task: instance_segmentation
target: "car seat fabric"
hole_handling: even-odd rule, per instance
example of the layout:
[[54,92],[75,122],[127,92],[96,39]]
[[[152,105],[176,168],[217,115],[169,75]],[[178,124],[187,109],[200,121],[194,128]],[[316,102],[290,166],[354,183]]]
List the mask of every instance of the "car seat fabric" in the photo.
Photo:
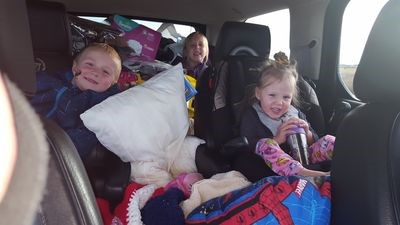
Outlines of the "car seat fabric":
[[270,49],[270,32],[268,27],[266,26],[248,23],[228,21],[224,23],[221,29],[214,51],[214,62],[219,62],[224,59],[228,56],[233,55],[250,55],[262,57],[268,57]]
[[87,224],[89,225],[102,224],[101,216],[97,206],[94,194],[84,167],[76,149],[66,133],[56,124],[52,120],[43,119],[44,126],[46,130],[47,138],[50,148],[50,158],[47,190],[42,203],[42,215],[48,224],[56,224],[60,221],[63,221],[63,224]]
[[326,129],[324,117],[321,106],[320,106],[318,98],[314,89],[308,81],[301,75],[299,75],[297,85],[299,92],[298,104],[296,105],[301,111],[305,113],[308,121],[311,125],[313,129],[318,135],[320,138],[326,134]]
[[[270,34],[267,26],[237,22],[226,22],[221,29],[214,51],[214,58],[213,67],[207,69],[203,76],[198,77],[197,88],[198,93],[195,103],[195,135],[214,143],[214,146],[219,146],[233,137],[231,124],[237,124],[238,115],[240,108],[238,104],[244,100],[245,88],[250,84],[254,83],[259,71],[259,66],[268,58],[270,45]],[[231,109],[234,105],[235,109]]]
[[53,72],[71,68],[72,64],[72,50],[71,43],[70,26],[65,7],[62,3],[41,1],[28,1],[27,3],[30,28],[32,40],[33,49],[35,60],[36,71],[44,71]]
[[[197,80],[196,87],[198,93],[194,102],[195,111],[194,124],[195,135],[205,140],[207,148],[199,148],[196,155],[196,162],[198,169],[206,178],[211,176],[216,173],[230,171],[230,162],[223,156],[219,154],[221,149],[224,144],[239,135],[238,131],[239,119],[246,97],[245,89],[254,82],[258,74],[260,65],[268,58],[270,45],[270,34],[267,26],[239,22],[226,22],[222,27],[214,51],[214,55],[213,66],[209,67]],[[243,149],[244,144],[237,142],[241,147],[233,147],[234,150]],[[220,165],[209,166],[214,163]],[[216,169],[224,169],[220,172]]]
[[32,56],[33,55],[28,22],[26,13],[25,0],[15,0],[13,1],[2,1],[0,4],[0,27],[2,31],[0,34],[0,45],[1,49],[0,54],[1,70],[7,73],[12,81],[16,82],[19,88],[27,94],[31,94],[35,93],[36,88],[35,84],[34,67]]
[[397,46],[400,38],[400,26],[390,26],[395,21],[400,20],[400,1],[390,1],[383,7],[372,28],[354,78],[354,88],[356,96],[366,103],[351,111],[344,119],[338,129],[332,164],[332,224],[370,224],[383,225],[400,224],[400,153],[399,149],[400,143],[400,105],[399,101],[400,93],[398,86],[400,82],[400,66],[398,62],[400,55],[400,50]]

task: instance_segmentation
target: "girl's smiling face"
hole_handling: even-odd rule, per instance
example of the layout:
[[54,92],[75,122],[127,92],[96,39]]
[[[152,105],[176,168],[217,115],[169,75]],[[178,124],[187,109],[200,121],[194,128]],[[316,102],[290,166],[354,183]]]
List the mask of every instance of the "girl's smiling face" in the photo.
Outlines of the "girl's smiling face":
[[88,49],[80,55],[76,61],[74,61],[73,70],[75,76],[72,82],[81,90],[92,90],[97,92],[101,92],[105,91],[115,82],[117,70],[117,67],[115,62],[110,55],[103,51],[98,49]]
[[188,65],[193,68],[198,65],[202,63],[204,63],[205,59],[208,55],[208,43],[207,39],[203,36],[199,34],[196,34],[193,38],[187,42],[185,48],[185,52],[186,60]]
[[266,86],[261,88],[257,87],[256,90],[256,97],[260,102],[261,107],[264,113],[273,119],[278,119],[287,112],[290,106],[294,92],[293,88],[295,88],[292,83],[289,77],[287,76],[280,80],[273,78],[269,79],[274,79],[270,84]]

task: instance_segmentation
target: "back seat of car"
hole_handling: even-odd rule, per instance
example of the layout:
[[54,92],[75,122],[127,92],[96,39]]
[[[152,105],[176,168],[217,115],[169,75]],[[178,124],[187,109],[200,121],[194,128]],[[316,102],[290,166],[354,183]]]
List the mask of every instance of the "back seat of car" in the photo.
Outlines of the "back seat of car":
[[[36,70],[52,72],[71,68],[72,64],[72,43],[70,31],[70,21],[64,5],[62,3],[41,1],[28,2],[28,12],[31,34],[32,38],[33,52],[35,58]],[[89,176],[90,182],[97,197],[101,197],[109,200],[112,205],[120,201],[123,195],[123,191],[128,183],[130,174],[130,164],[122,162],[115,154],[109,151],[99,144],[84,162],[85,169]],[[85,170],[79,172],[84,174]]]
[[[95,200],[95,196],[92,189],[84,166],[72,142],[68,136],[57,124],[50,120],[45,118],[41,118],[46,132],[46,136],[50,149],[49,172],[47,180],[46,191],[40,208],[38,214],[37,224],[57,224],[61,220],[65,224],[102,224],[102,219]],[[59,69],[65,69],[71,66],[72,60],[71,49],[69,41],[69,29],[64,4],[38,1],[27,2],[27,8],[32,41],[32,46],[36,70],[55,71]]]
[[[32,210],[37,209],[37,214],[36,219],[32,224],[69,224],[76,225],[89,224],[98,225],[103,224],[89,180],[86,174],[85,169],[70,139],[60,127],[50,121],[43,119],[38,129],[44,129],[46,133],[45,137],[50,150],[49,155],[49,162],[46,164],[48,173],[46,178],[45,174],[23,174],[22,178],[28,181],[34,176],[38,179],[46,180],[46,185],[43,197],[39,208],[33,208],[28,199],[24,199],[24,202],[18,202],[21,209]],[[16,94],[20,89],[27,95],[35,93],[35,77],[31,37],[29,32],[30,28],[28,21],[27,10],[18,10],[11,12],[10,8],[26,9],[27,4],[25,0],[15,0],[2,4],[0,8],[2,19],[9,16],[9,21],[0,24],[0,29],[7,32],[1,32],[0,44],[1,48],[0,61],[0,69],[7,74],[18,86],[13,86]],[[34,139],[38,137],[36,132],[35,135],[26,136],[18,136],[18,145],[25,142],[24,146],[18,146],[18,148],[25,148],[23,157],[28,157],[39,153],[41,149],[36,145],[29,145],[28,138]],[[17,115],[16,127],[22,127],[25,132],[34,131],[29,129],[34,121],[33,119],[18,120],[19,116],[25,113],[33,117],[33,110],[24,110],[20,108],[15,108],[14,111]],[[52,12],[51,21],[57,15],[62,16],[63,12],[59,6],[53,8],[49,6],[49,9],[41,12],[45,16],[44,12]],[[32,189],[19,194],[21,198],[26,194],[34,194],[33,192],[37,187],[35,183],[30,183],[27,185],[32,185]],[[14,224],[22,224],[22,216],[17,214],[12,216]],[[30,157],[31,164],[38,163],[47,163],[40,161],[36,161],[35,157]],[[37,9],[35,8],[29,8],[28,11]],[[18,107],[18,104],[13,104],[13,107]],[[25,169],[27,168],[17,168],[17,170]],[[18,192],[19,188],[12,190]],[[29,2],[29,4],[35,3],[39,2]],[[24,225],[28,221],[24,221]]]

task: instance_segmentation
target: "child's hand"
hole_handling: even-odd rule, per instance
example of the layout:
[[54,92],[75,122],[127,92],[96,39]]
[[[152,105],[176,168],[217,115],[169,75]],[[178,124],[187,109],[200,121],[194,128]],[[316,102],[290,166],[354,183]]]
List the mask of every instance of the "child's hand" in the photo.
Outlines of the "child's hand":
[[310,132],[309,124],[304,120],[300,119],[299,120],[298,117],[296,122],[298,126],[299,127],[303,128],[306,134],[308,135]]
[[314,142],[314,138],[312,132],[310,130],[309,124],[305,120],[297,118],[292,118],[288,120],[289,123],[289,121],[297,127],[303,128],[305,132],[308,144],[312,144]]
[[273,139],[279,144],[285,143],[286,141],[287,136],[294,133],[293,129],[299,126],[297,120],[299,119],[292,118],[282,123],[278,128],[276,136]]
[[310,132],[310,128],[308,122],[305,122],[307,121],[301,119],[297,119],[297,125],[302,128],[304,129],[307,139],[308,144],[309,144],[313,143],[314,139],[313,141],[313,135],[311,131]]

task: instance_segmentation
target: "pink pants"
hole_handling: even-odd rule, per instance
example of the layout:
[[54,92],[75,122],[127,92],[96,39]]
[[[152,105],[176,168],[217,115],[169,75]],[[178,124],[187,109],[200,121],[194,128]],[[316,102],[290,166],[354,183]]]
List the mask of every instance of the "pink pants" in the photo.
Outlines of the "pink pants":
[[[280,147],[277,142],[272,139],[268,138],[264,138],[259,140],[256,146],[256,153],[263,157],[269,167],[276,173],[283,176],[296,175],[303,167],[300,162],[295,160],[288,154],[283,151]],[[332,155],[335,141],[335,137],[331,135],[326,135],[318,140],[314,143],[308,148],[309,157],[309,161],[313,164],[324,161],[332,159]]]

